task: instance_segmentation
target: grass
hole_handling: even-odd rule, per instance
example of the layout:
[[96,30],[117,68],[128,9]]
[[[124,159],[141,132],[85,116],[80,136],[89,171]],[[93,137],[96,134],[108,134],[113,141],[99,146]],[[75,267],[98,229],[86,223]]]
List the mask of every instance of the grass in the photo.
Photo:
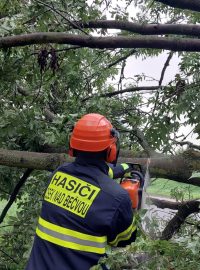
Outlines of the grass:
[[185,199],[189,199],[200,198],[200,187],[183,183],[181,183],[171,180],[160,178],[158,178],[151,183],[147,190],[149,194],[160,196],[171,197],[171,193],[177,193]]

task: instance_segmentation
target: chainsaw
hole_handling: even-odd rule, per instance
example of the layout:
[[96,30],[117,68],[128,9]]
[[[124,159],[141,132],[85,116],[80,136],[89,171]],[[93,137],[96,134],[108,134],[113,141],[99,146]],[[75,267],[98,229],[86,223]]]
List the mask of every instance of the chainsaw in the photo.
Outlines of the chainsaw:
[[126,190],[129,194],[132,204],[132,208],[135,210],[139,210],[141,207],[143,190],[145,179],[144,175],[144,171],[142,165],[137,163],[128,163],[131,168],[131,169],[130,173],[127,174],[129,175],[122,178],[121,177],[120,183],[121,187]]

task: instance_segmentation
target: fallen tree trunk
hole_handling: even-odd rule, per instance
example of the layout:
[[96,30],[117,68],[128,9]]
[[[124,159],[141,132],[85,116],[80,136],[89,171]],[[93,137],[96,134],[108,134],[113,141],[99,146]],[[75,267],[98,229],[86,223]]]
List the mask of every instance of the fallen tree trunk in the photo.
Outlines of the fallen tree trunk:
[[[186,151],[182,155],[172,156],[167,156],[155,153],[150,159],[150,171],[151,177],[161,177],[177,181],[195,185],[200,186],[200,180],[197,178],[192,178],[188,180],[192,173],[192,171],[200,171],[200,152],[196,151]],[[64,162],[70,162],[73,160],[63,153],[41,153],[31,152],[0,149],[0,165],[12,167],[26,168],[44,170],[52,170]],[[139,163],[145,166],[148,158],[135,158],[130,151],[121,151],[121,155],[118,162],[124,162]]]
[[[189,150],[179,155],[171,156],[155,153],[153,155],[150,159],[150,173],[151,177],[159,177],[174,180],[176,181],[195,185],[200,186],[200,179],[198,178],[193,178],[189,179],[193,171],[200,171],[200,151]],[[124,152],[122,157],[118,160],[120,161],[133,162],[139,163],[146,166],[147,158],[132,158],[128,157],[128,152],[125,152],[127,157],[125,160],[124,156]]]
[[40,153],[34,152],[18,151],[12,150],[0,149],[0,165],[3,165],[11,167],[26,168],[42,170],[52,170],[54,169],[61,164],[66,161],[70,161],[70,159],[66,158],[64,154],[56,153]]

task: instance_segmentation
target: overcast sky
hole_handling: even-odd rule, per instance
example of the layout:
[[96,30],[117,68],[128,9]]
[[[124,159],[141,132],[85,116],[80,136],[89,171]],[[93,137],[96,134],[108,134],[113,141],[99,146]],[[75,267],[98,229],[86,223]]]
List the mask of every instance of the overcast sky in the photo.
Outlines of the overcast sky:
[[[126,64],[124,71],[125,78],[131,78],[123,81],[123,87],[129,83],[133,83],[133,79],[135,75],[142,74],[142,73],[149,77],[149,79],[146,79],[139,83],[140,86],[148,86],[157,85],[161,75],[162,70],[167,59],[169,52],[170,51],[166,51],[158,56],[152,57],[148,57],[147,59],[143,59],[140,57],[136,59],[135,56],[132,56],[127,59]],[[178,54],[174,54],[165,72],[164,78],[162,84],[165,85],[174,80],[176,75],[179,71],[178,62],[179,64]],[[192,129],[191,125],[186,127],[181,127],[178,135],[182,134],[187,135]],[[128,9],[129,13],[129,16],[135,17],[137,10],[132,3]],[[119,4],[122,8],[126,5],[124,0],[120,1],[112,0],[112,7],[117,7]],[[200,144],[200,142],[196,139],[196,135],[192,134],[186,139],[195,144]],[[108,82],[112,84],[115,83],[117,84],[119,81],[119,75],[117,75],[114,81],[108,80]],[[109,13],[104,10],[104,15],[106,15],[108,19],[113,19]],[[110,34],[114,34],[118,31],[111,29],[107,30]],[[165,22],[168,18],[165,17],[165,14],[163,14],[163,21]],[[156,80],[151,80],[150,78],[154,78]]]
[[[143,73],[148,76],[154,78],[159,81],[161,74],[161,72],[163,68],[168,56],[168,52],[167,51],[158,56],[142,60],[142,58],[141,57],[137,59],[136,60],[134,56],[128,58],[127,63],[125,69],[125,76],[128,77],[132,77],[137,74],[141,74]],[[167,69],[164,77],[163,84],[166,84],[175,79],[174,78],[175,74],[179,72],[178,65],[179,61],[176,53],[171,60]],[[147,86],[153,85],[157,85],[156,81],[146,80],[141,84],[144,85],[149,85]]]
[[[154,78],[157,80],[161,79],[160,78],[161,72],[168,55],[168,54],[167,50],[165,52],[158,56],[142,60],[142,58],[135,59],[134,56],[128,58],[127,63],[125,70],[125,77],[133,77],[134,75],[143,73],[148,76]],[[168,83],[174,79],[176,73],[179,73],[179,69],[178,65],[179,61],[177,53],[176,55],[174,55],[169,64],[165,73],[165,75],[163,81],[163,85],[167,84]],[[186,127],[182,126],[179,131],[178,135],[184,134],[184,136],[188,134],[192,129],[191,125]],[[194,134],[192,134],[188,136],[187,140],[195,144],[200,144],[199,140],[196,139],[197,136]],[[157,85],[156,81],[146,80],[139,85],[146,85],[148,86],[153,85]]]

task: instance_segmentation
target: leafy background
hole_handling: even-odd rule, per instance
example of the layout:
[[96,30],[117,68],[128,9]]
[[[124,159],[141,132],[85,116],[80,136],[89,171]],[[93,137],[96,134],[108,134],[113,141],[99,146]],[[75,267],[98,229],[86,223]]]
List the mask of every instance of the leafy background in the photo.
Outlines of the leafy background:
[[[139,49],[133,52],[128,49],[93,49],[64,45],[55,45],[47,44],[0,50],[0,147],[6,149],[32,151],[43,151],[45,146],[58,145],[68,145],[68,136],[74,123],[81,115],[91,112],[97,112],[105,115],[120,130],[122,147],[128,148],[134,152],[142,150],[132,130],[136,127],[142,131],[152,147],[164,153],[175,153],[173,139],[177,139],[178,130],[182,126],[191,125],[198,138],[200,133],[200,124],[199,59],[199,53],[179,52],[179,74],[173,74],[171,82],[161,88],[159,92],[150,93],[147,99],[139,92],[134,92],[122,95],[116,95],[110,98],[99,97],[99,95],[129,87],[137,87],[147,80],[144,74],[136,74],[131,82],[121,77],[125,61],[119,61],[131,53],[136,58],[158,57],[163,50]],[[127,20],[140,23],[160,23],[169,20],[180,23],[198,23],[200,18],[198,13],[180,10],[164,6],[153,1],[125,1],[121,4],[108,1],[74,1],[54,0],[50,1],[6,0],[0,0],[0,36],[8,36],[36,32],[47,32],[51,31],[83,34],[79,29],[73,29],[69,21],[87,21],[110,17],[117,20]],[[1,244],[0,251],[0,269],[19,270],[23,269],[29,255],[38,215],[40,210],[42,198],[49,172],[34,171],[25,184],[18,195],[15,206],[1,226],[0,240]],[[153,259],[149,260],[143,265],[139,265],[140,269],[199,269],[199,245],[197,240],[199,236],[198,226],[194,225],[189,229],[184,228],[179,232],[176,241],[170,242],[153,241],[141,232],[136,243],[124,250],[111,253],[107,263],[111,265],[113,269],[118,269],[129,262],[129,252],[150,252]],[[0,166],[0,199],[3,205],[10,195],[24,170],[15,168],[8,168]],[[84,34],[96,34],[100,36],[110,36],[110,31],[85,29]],[[123,31],[114,35],[136,35]],[[177,88],[181,81],[185,83],[181,90]],[[132,7],[137,11],[132,13]]]

